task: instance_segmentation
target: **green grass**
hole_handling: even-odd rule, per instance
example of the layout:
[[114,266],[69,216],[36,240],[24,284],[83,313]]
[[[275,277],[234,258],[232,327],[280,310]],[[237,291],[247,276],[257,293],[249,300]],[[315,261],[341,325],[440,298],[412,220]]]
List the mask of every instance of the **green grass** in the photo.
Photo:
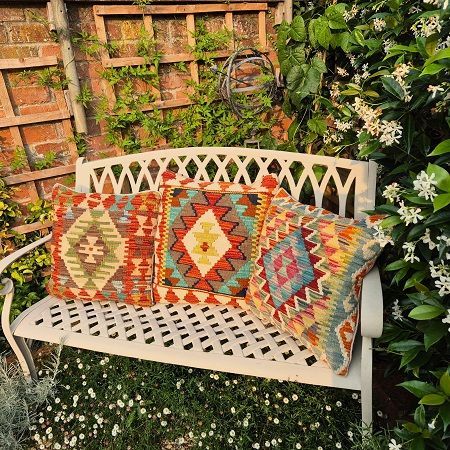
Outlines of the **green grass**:
[[58,388],[55,397],[42,407],[32,428],[33,438],[26,448],[31,449],[59,448],[127,450],[195,449],[199,448],[211,450],[269,448],[284,450],[300,448],[310,450],[350,449],[358,433],[356,425],[360,420],[359,396],[349,391],[310,386],[188,368],[81,351],[65,348],[62,353]]

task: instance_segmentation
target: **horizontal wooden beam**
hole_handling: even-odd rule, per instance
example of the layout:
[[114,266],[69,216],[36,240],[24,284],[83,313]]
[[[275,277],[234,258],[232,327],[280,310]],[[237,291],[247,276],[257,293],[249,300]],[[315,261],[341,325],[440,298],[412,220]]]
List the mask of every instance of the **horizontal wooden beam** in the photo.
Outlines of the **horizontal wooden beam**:
[[50,221],[46,221],[44,222],[36,222],[31,224],[27,224],[21,225],[14,227],[9,230],[9,236],[13,236],[11,232],[14,232],[20,234],[24,234],[52,227],[54,222]]
[[[144,57],[124,57],[122,58],[102,58],[102,65],[105,67],[114,67],[135,66],[139,65],[148,64]],[[176,54],[164,56],[161,58],[160,63],[166,63],[189,62],[194,61],[195,57],[190,53],[179,53],[181,54]],[[208,57],[213,58],[226,58],[230,56],[233,52],[232,50],[222,50],[208,53]],[[250,54],[252,50],[246,50],[241,53],[244,54]],[[268,48],[261,50],[262,53],[268,53]]]
[[94,14],[101,15],[140,15],[145,14],[158,15],[181,14],[211,13],[220,12],[233,12],[264,11],[268,9],[267,3],[218,3],[214,4],[198,4],[182,5],[178,4],[174,5],[149,5],[145,6],[131,5],[100,5],[94,6]]
[[40,67],[56,65],[58,64],[58,60],[56,56],[50,56],[48,57],[32,58],[10,59],[0,59],[0,70],[13,69],[23,69],[35,67]]
[[69,111],[54,111],[50,112],[36,114],[32,114],[10,117],[0,118],[0,128],[4,128],[14,126],[20,126],[38,123],[40,123],[61,120],[70,118],[70,114]]
[[54,167],[37,171],[23,173],[9,176],[4,178],[4,182],[8,185],[15,185],[27,182],[41,180],[70,174],[75,172],[75,164],[70,164],[70,165]]

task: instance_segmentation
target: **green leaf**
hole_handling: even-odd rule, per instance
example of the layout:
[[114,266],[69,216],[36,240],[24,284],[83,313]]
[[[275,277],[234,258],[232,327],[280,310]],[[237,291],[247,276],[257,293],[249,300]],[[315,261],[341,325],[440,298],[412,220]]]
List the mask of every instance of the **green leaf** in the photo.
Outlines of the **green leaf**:
[[352,35],[355,40],[359,45],[363,46],[365,45],[365,41],[363,33],[358,29],[355,29],[352,33]]
[[325,15],[328,20],[329,27],[332,29],[346,29],[347,25],[343,15],[347,6],[341,2],[340,4],[332,5],[328,7],[325,11]]
[[444,426],[444,433],[450,424],[450,402],[447,401],[447,402],[440,407],[439,411],[439,415],[441,416]]
[[384,76],[381,80],[383,85],[386,90],[387,91],[396,97],[401,100],[403,100],[405,95],[405,92],[401,85],[393,78]]
[[376,151],[378,149],[380,145],[378,141],[374,141],[370,143],[361,147],[361,149],[358,154],[359,157],[364,157],[369,155]]
[[315,56],[312,60],[310,65],[321,73],[325,73],[327,72],[327,68],[325,63],[319,58]]
[[308,128],[319,135],[323,136],[325,133],[327,129],[327,124],[325,120],[317,118],[313,118],[308,120],[307,123]]
[[394,226],[399,224],[402,223],[400,216],[396,215],[395,216],[391,216],[384,219],[380,222],[380,227],[382,228],[386,228],[388,229],[394,227]]
[[350,49],[350,40],[351,34],[347,31],[339,33],[338,33],[334,35],[335,41],[336,46],[341,47],[344,52],[348,53]]
[[425,62],[425,67],[428,66],[436,61],[438,61],[444,59],[450,58],[450,48],[446,48],[441,50],[431,57]]
[[433,164],[428,164],[426,172],[430,177],[433,172],[435,176],[434,178],[436,182],[437,187],[442,190],[446,192],[450,192],[450,175],[447,170],[437,165]]
[[314,23],[314,33],[318,43],[319,44],[326,49],[328,49],[331,41],[331,32],[328,23],[328,21],[323,17],[317,19]]
[[434,149],[428,156],[439,156],[450,152],[450,139],[447,139],[438,144]]
[[301,16],[297,15],[292,21],[290,29],[290,37],[294,40],[298,42],[305,42],[306,38],[306,33],[305,24],[303,19]]
[[278,50],[283,49],[281,48],[286,48],[286,41],[288,40],[290,31],[290,27],[289,23],[285,20],[283,20],[281,24],[278,26],[277,31],[277,46]]
[[417,433],[421,432],[421,428],[417,425],[415,423],[407,422],[403,424],[403,427],[407,430],[412,433]]
[[301,65],[305,63],[305,51],[303,47],[301,46],[297,46],[291,51],[290,58],[292,59],[292,63],[295,64]]
[[311,93],[315,93],[317,92],[320,85],[320,72],[319,72],[314,68],[312,67],[311,66],[307,72],[301,87],[299,88],[300,93],[308,94]]
[[312,47],[317,48],[318,41],[317,40],[315,26],[316,28],[316,21],[317,23],[318,19],[311,19],[308,25],[308,36]]
[[434,211],[437,211],[445,207],[450,204],[450,193],[444,193],[446,194],[441,194],[435,197],[433,200]]
[[431,320],[417,323],[417,329],[424,333],[424,340],[425,350],[428,351],[433,345],[441,340],[447,333],[447,326],[439,320]]
[[441,376],[440,381],[440,386],[443,392],[448,396],[450,396],[450,374],[448,370]]
[[437,317],[442,314],[446,310],[442,307],[438,307],[429,305],[421,305],[416,307],[409,313],[409,317],[416,320],[428,320]]
[[398,270],[405,267],[409,267],[410,265],[410,263],[402,259],[397,260],[389,264],[385,267],[385,271],[391,271]]
[[425,442],[423,437],[419,436],[413,439],[410,445],[410,450],[425,450]]
[[289,91],[295,91],[298,87],[304,78],[304,73],[301,67],[299,66],[296,66],[292,67],[287,75],[286,80],[286,86]]
[[444,395],[440,394],[427,394],[420,400],[419,404],[427,405],[432,406],[436,406],[441,405],[446,401],[446,397]]
[[400,367],[401,368],[407,365],[416,358],[417,355],[423,350],[423,346],[420,348],[414,348],[409,350],[405,352],[404,353],[401,359],[399,368]]
[[424,347],[422,343],[416,340],[404,340],[402,341],[394,342],[389,345],[389,350],[396,352],[405,352],[414,349],[420,348]]
[[428,383],[417,380],[412,380],[406,381],[397,385],[404,388],[417,397],[421,398],[425,395],[439,392],[435,387]]
[[425,413],[425,409],[423,405],[419,405],[416,409],[414,415],[414,420],[417,425],[421,428],[425,428],[427,424],[426,422]]
[[428,75],[434,75],[445,69],[445,66],[440,64],[429,64],[431,65],[425,67],[422,71],[420,75],[420,77]]

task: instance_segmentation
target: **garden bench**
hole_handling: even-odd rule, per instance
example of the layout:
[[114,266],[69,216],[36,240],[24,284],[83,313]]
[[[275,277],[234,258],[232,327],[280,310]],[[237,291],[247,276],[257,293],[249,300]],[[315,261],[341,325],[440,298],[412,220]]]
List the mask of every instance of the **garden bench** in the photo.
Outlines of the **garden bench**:
[[[290,335],[264,324],[250,313],[237,308],[216,305],[212,306],[183,304],[157,304],[151,307],[142,307],[112,302],[63,301],[49,295],[26,310],[10,324],[10,311],[14,295],[13,282],[9,279],[2,279],[5,300],[1,319],[4,332],[27,378],[37,376],[26,338],[124,356],[213,370],[361,391],[363,423],[372,423],[372,338],[380,337],[382,330],[382,295],[379,274],[375,267],[364,279],[362,290],[359,331],[349,372],[345,377],[337,375]],[[168,149],[91,161],[80,158],[76,165],[76,190],[83,192],[102,192],[107,184],[116,193],[158,189],[162,173],[169,167],[186,176],[188,167],[194,167],[196,179],[215,181],[231,181],[249,184],[270,172],[278,174],[280,183],[295,197],[299,197],[308,178],[318,207],[322,205],[327,185],[334,179],[340,214],[344,215],[347,207],[351,203],[356,218],[364,217],[364,211],[374,207],[377,164],[323,156],[268,150],[242,148],[182,148]],[[0,264],[0,273],[16,260],[35,248],[51,240],[50,234],[7,256]],[[323,176],[319,182],[313,170],[322,170]],[[293,173],[294,169],[300,174],[296,183]]]

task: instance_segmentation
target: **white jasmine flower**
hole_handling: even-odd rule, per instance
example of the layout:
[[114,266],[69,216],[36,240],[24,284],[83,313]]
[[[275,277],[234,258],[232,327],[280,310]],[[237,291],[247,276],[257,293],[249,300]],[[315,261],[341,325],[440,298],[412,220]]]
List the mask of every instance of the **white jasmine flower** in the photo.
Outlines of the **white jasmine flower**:
[[[446,317],[442,319],[442,323],[446,324],[450,324],[450,309],[447,309],[447,313]],[[449,333],[450,331],[450,326],[449,328]]]
[[414,242],[405,242],[402,247],[406,251],[406,255],[404,256],[404,260],[407,262],[413,263],[416,261],[420,261],[420,260],[414,253],[416,245],[416,243]]
[[345,21],[348,21],[355,17],[358,13],[358,7],[354,4],[353,4],[351,9],[347,11],[344,12],[343,15]]
[[349,130],[353,128],[353,124],[350,122],[343,122],[338,119],[335,119],[335,125],[337,129],[338,130],[342,132],[348,131]]
[[436,97],[436,95],[440,92],[444,92],[445,90],[442,86],[436,85],[429,85],[427,89],[428,92],[432,93],[432,98]]
[[435,186],[437,183],[435,179],[435,174],[433,173],[429,176],[425,171],[421,171],[417,176],[413,183],[415,191],[418,191],[418,196],[423,197],[427,200],[433,200],[437,195],[435,190]]
[[387,54],[392,46],[396,45],[396,44],[393,40],[389,38],[389,39],[384,40],[383,47],[385,53]]
[[412,223],[416,225],[420,219],[421,221],[424,217],[420,215],[421,209],[419,208],[409,207],[405,206],[403,201],[400,201],[400,208],[398,209],[398,213],[400,216],[401,220],[405,222],[406,226]]
[[398,183],[394,182],[387,186],[386,186],[382,194],[382,196],[391,202],[397,201],[400,199],[400,195],[401,189]]
[[395,439],[391,439],[389,443],[389,450],[400,450],[402,449],[402,445],[397,443]]
[[383,248],[387,245],[389,244],[393,245],[394,243],[392,239],[388,234],[387,236],[385,230],[376,225],[372,228],[376,231],[375,232],[374,236],[381,248]]
[[374,29],[379,32],[383,30],[386,26],[386,22],[381,18],[375,18],[373,22]]
[[337,71],[338,75],[344,77],[349,75],[346,69],[341,67],[337,67]]
[[443,296],[448,295],[450,294],[450,276],[441,276],[439,279],[435,280],[435,285],[439,290],[439,295],[443,297]]
[[403,128],[396,120],[390,121],[382,120],[379,127],[379,135],[380,133],[379,139],[380,143],[384,143],[386,146],[390,146],[395,143],[399,144],[399,140],[402,136],[402,132]]
[[426,37],[430,36],[435,33],[439,33],[442,28],[442,24],[439,16],[435,15],[427,18],[421,17],[418,21],[414,23],[411,29],[416,37]]
[[422,237],[421,239],[423,243],[428,244],[429,249],[432,250],[437,247],[437,245],[436,243],[432,241],[429,228],[426,228],[425,233]]
[[392,315],[395,320],[396,320],[403,321],[402,310],[399,304],[399,300],[397,299],[396,299],[393,304],[392,307]]

